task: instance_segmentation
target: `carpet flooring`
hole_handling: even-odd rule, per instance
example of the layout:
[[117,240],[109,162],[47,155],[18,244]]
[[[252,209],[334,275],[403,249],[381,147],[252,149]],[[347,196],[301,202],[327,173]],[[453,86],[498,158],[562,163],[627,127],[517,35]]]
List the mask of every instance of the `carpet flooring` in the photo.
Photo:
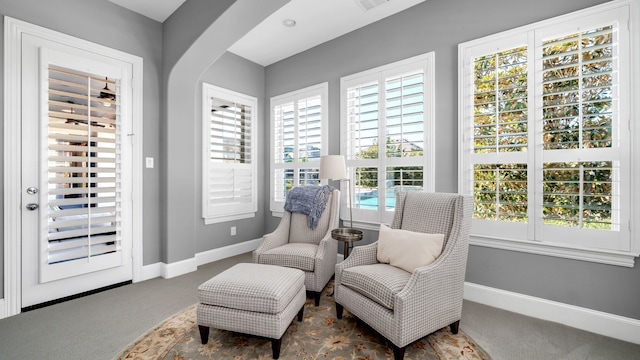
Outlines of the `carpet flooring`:
[[[313,298],[309,298],[304,306],[304,314],[301,322],[294,319],[283,336],[280,359],[360,359],[364,360],[383,359],[393,359],[393,353],[386,340],[364,323],[359,321],[346,310],[342,319],[337,319],[335,313],[335,303],[333,297],[333,282],[330,282],[322,293],[320,304],[316,308]],[[118,356],[118,360],[136,359],[140,360],[213,359],[217,360],[228,359],[239,360],[272,359],[271,342],[264,338],[211,328],[208,344],[202,345],[196,321],[196,304],[163,322],[136,341]],[[406,351],[405,360],[490,360],[489,356],[462,331],[452,335],[448,326],[409,345]]]
[[[150,329],[164,320],[197,302],[196,289],[203,282],[239,262],[251,262],[251,254],[247,253],[201,266],[194,272],[170,279],[157,278],[121,287],[93,295],[21,314],[0,320],[0,359],[59,360],[112,360],[126,347]],[[640,359],[640,345],[625,342],[575,329],[551,322],[543,321],[479,304],[465,300],[460,329],[474,340],[495,360],[531,359],[540,360],[582,359],[597,360],[619,360]]]

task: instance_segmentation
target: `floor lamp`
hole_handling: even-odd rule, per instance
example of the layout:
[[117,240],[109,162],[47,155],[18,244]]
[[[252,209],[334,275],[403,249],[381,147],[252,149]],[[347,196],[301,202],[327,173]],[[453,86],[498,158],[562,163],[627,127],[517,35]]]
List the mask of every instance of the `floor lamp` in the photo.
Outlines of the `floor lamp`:
[[343,253],[345,260],[348,256],[348,244],[361,240],[363,235],[362,231],[353,228],[352,208],[351,187],[350,179],[347,175],[345,157],[342,155],[325,155],[320,157],[320,168],[319,177],[322,179],[343,180],[347,180],[348,189],[347,194],[349,202],[350,228],[341,228],[332,230],[332,237],[337,240],[344,242],[344,249]]

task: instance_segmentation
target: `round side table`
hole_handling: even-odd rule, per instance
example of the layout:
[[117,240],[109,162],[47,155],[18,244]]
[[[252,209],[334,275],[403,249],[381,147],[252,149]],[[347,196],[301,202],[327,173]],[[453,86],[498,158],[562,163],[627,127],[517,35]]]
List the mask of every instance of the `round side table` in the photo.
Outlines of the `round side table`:
[[340,241],[344,243],[343,254],[345,260],[349,255],[349,245],[361,240],[363,237],[363,231],[352,228],[339,228],[332,230],[331,234],[333,239]]

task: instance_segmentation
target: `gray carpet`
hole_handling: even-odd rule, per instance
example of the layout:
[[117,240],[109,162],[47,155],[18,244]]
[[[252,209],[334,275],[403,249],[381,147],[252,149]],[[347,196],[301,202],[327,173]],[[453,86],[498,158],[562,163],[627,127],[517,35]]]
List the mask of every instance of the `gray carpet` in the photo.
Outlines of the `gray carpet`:
[[[251,254],[245,254],[202,266],[195,272],[171,279],[157,278],[25,313],[0,320],[0,359],[71,359],[88,360],[111,359],[130,343],[158,323],[197,301],[195,287],[237,262],[251,262]],[[466,301],[464,305],[461,328],[496,360],[507,359],[640,359],[640,346],[566,327],[561,325],[535,319]]]

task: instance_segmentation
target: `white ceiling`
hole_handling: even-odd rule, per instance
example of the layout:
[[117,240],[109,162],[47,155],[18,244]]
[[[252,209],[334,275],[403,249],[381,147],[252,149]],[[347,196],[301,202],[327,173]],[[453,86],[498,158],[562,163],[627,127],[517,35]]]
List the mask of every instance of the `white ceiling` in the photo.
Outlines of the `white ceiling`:
[[[292,0],[267,18],[232,46],[229,51],[261,65],[266,66],[367,25],[413,6],[426,0]],[[170,16],[185,0],[108,0],[119,5],[161,22]],[[361,1],[370,4],[376,3],[380,5],[366,11],[360,6]],[[285,27],[281,21],[292,18],[297,24],[293,27]]]

